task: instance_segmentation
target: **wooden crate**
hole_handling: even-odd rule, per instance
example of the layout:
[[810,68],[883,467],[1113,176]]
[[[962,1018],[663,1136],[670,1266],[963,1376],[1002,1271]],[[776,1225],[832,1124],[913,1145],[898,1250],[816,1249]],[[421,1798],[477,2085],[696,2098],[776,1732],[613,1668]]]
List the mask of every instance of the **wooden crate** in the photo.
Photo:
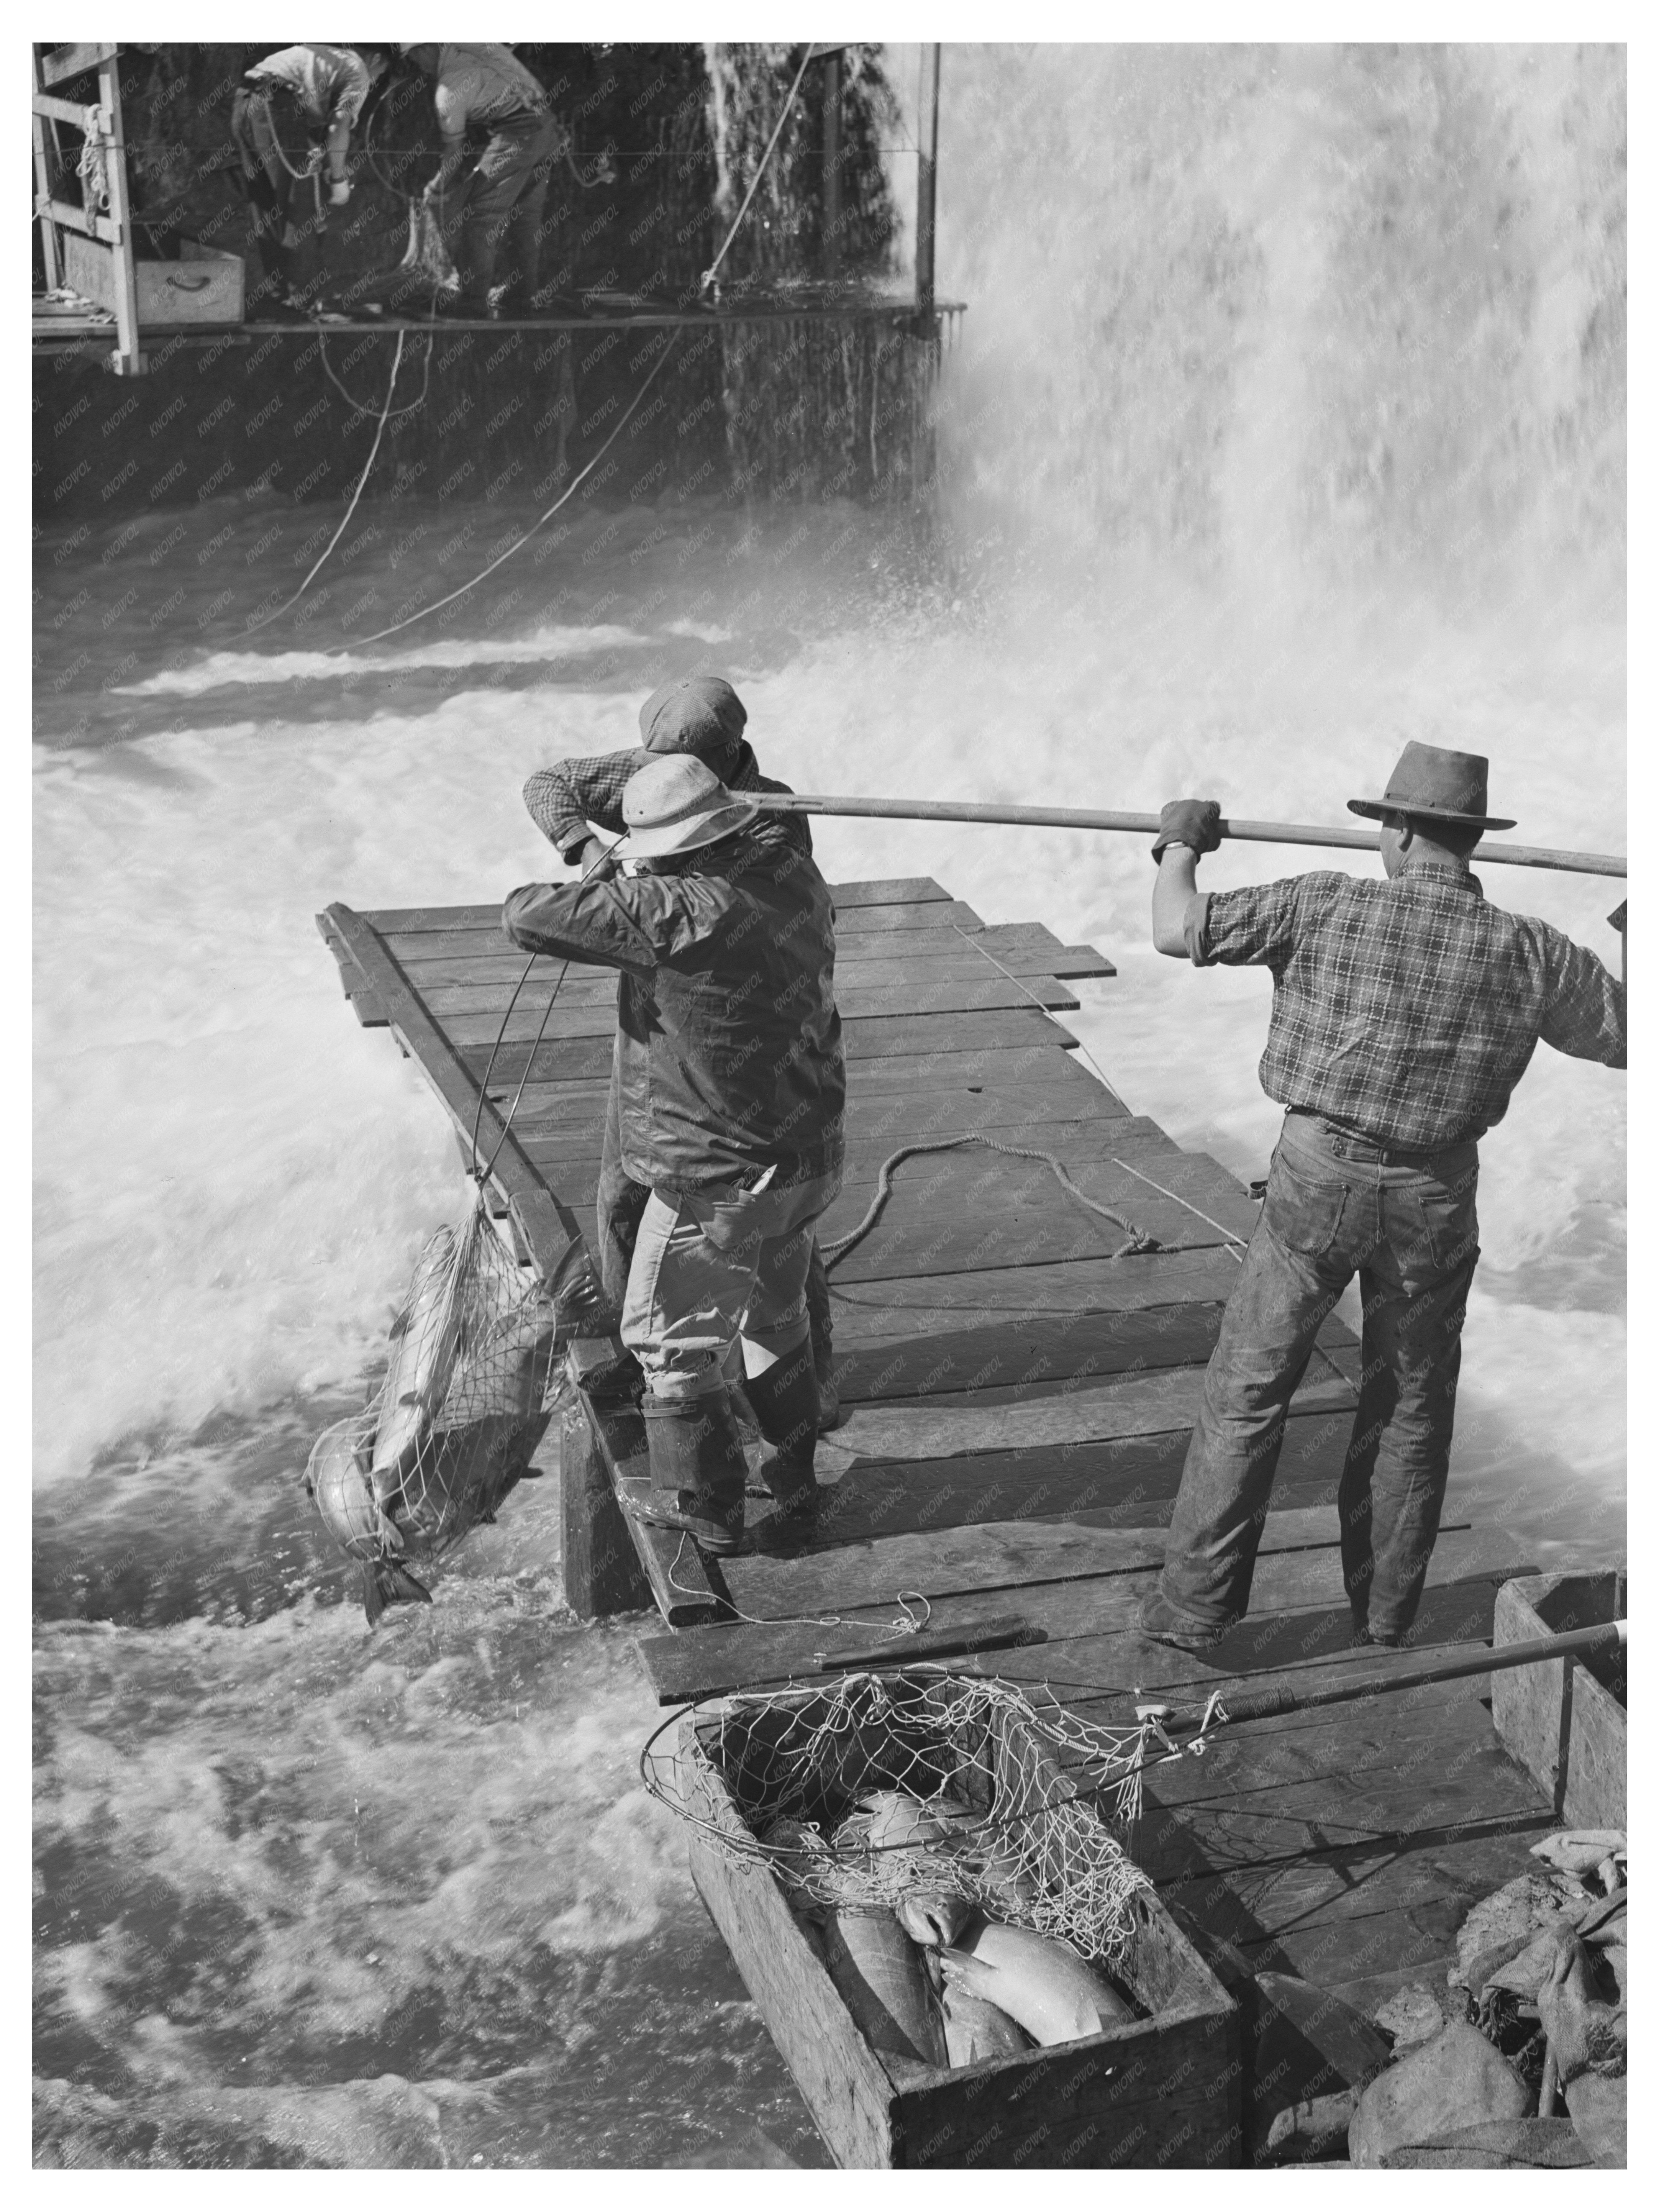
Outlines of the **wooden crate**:
[[[1492,1716],[1500,1739],[1548,1794],[1559,1817],[1576,1826],[1622,1828],[1626,1826],[1626,1723],[1623,1652],[1610,1660],[1555,1660],[1492,1675]],[[1596,1572],[1553,1573],[1513,1580],[1502,1585],[1496,1600],[1493,1640],[1496,1647],[1626,1617],[1627,1584],[1623,1569]]]
[[[181,258],[179,261],[136,260],[134,270],[139,328],[146,331],[198,324],[240,324],[244,319],[245,266],[240,255],[186,240],[180,241]],[[113,313],[115,307],[114,248],[71,232],[64,232],[65,280],[74,289]]]
[[[1132,1950],[1115,1975],[1151,2014],[1076,2042],[954,2069],[937,2069],[875,2051],[865,2039],[790,1909],[783,1887],[763,1864],[734,1863],[712,1838],[693,1829],[691,1875],[832,2154],[842,2167],[897,2168],[1166,2166],[1200,2169],[1237,2166],[1241,2157],[1241,2030],[1238,2009],[1151,1889],[1136,1895]],[[750,1837],[732,1790],[699,1747],[695,1715],[680,1724],[681,1777],[694,1809],[718,1832]],[[1042,1759],[1058,1791],[1065,1789],[1057,1770],[1027,1735],[1024,1756]]]

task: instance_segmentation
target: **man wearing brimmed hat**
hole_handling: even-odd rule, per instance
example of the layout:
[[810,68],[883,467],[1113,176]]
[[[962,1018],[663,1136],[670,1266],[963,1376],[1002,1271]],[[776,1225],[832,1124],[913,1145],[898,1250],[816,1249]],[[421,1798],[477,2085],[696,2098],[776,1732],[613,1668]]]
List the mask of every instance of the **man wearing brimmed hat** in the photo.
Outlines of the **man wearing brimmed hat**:
[[656,1498],[643,1517],[685,1530],[713,1551],[731,1552],[743,1540],[745,1465],[722,1368],[727,1352],[741,1338],[745,1394],[774,1455],[763,1471],[781,1511],[799,1516],[814,1506],[818,1401],[805,1296],[815,1222],[840,1190],[846,1082],[834,992],[834,913],[827,884],[787,825],[726,787],[702,761],[684,753],[651,758],[623,792],[623,855],[637,872],[620,879],[609,856],[574,885],[527,885],[506,901],[502,925],[519,945],[621,969],[609,1109],[622,1175],[645,1194],[623,1296],[622,1335],[646,1375],[643,1409]]
[[[744,735],[748,711],[729,681],[718,675],[701,674],[671,678],[653,692],[638,712],[642,746],[600,756],[564,761],[532,774],[524,786],[525,804],[537,824],[569,866],[585,869],[607,848],[596,830],[617,837],[623,833],[623,796],[632,777],[656,757],[688,754],[703,762],[732,793],[788,793],[791,787],[761,773],[754,750]],[[648,1194],[623,1173],[615,1117],[608,1117],[597,1195],[599,1269],[608,1297],[620,1304],[632,1256],[635,1237]],[[819,1389],[821,1431],[836,1426],[841,1414],[834,1379],[831,1312],[827,1277],[815,1242],[806,1284],[814,1363]],[[787,841],[810,857],[813,847],[805,816],[771,817]]]
[[1483,832],[1515,826],[1488,814],[1486,759],[1411,742],[1379,800],[1350,800],[1352,811],[1379,821],[1384,882],[1321,872],[1217,895],[1196,891],[1197,859],[1220,844],[1215,802],[1183,799],[1163,809],[1152,931],[1158,951],[1197,964],[1265,964],[1274,975],[1273,1006],[1260,1079],[1287,1111],[1260,1219],[1225,1311],[1180,1484],[1159,1589],[1142,1607],[1145,1632],[1187,1650],[1205,1650],[1244,1612],[1291,1397],[1305,1370],[1319,1328],[1358,1270],[1364,1306],[1362,1382],[1339,1493],[1341,1559],[1358,1641],[1398,1644],[1416,1613],[1446,1485],[1465,1305],[1477,1261],[1477,1140],[1502,1115],[1540,1038],[1564,1054],[1626,1066],[1626,990],[1598,958],[1546,923],[1489,906],[1468,860]]

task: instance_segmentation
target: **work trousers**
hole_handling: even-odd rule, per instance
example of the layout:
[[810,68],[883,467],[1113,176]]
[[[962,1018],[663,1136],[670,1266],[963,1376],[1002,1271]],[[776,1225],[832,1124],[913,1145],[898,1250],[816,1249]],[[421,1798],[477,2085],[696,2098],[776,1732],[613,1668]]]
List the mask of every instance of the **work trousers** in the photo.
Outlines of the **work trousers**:
[[1288,1404],[1306,1369],[1319,1328],[1358,1271],[1364,1312],[1360,1394],[1339,1489],[1341,1563],[1355,1626],[1379,1637],[1399,1637],[1413,1620],[1438,1528],[1448,1472],[1466,1302],[1478,1259],[1477,1148],[1472,1141],[1430,1155],[1405,1156],[1299,1114],[1288,1115],[1274,1155],[1262,1212],[1224,1316],[1176,1499],[1161,1584],[1167,1603],[1198,1628],[1233,1621],[1247,1612],[1255,1555],[1280,1454]]
[[[604,1294],[611,1304],[620,1309],[624,1298],[637,1237],[650,1189],[630,1178],[622,1164],[617,1103],[613,1089],[608,1097],[596,1201],[599,1267]],[[815,1232],[811,1242],[805,1291],[815,1370],[822,1382],[829,1382],[832,1373],[833,1345],[830,1301],[825,1267]]]
[[727,1182],[692,1193],[651,1192],[642,1212],[623,1300],[621,1339],[638,1358],[653,1398],[685,1400],[706,1395],[721,1387],[726,1355],[740,1342],[744,1373],[756,1376],[807,1344],[810,1332],[805,1292],[815,1222],[839,1193],[840,1172],[775,1189],[746,1191]]
[[269,286],[288,296],[300,289],[301,242],[318,230],[314,185],[306,179],[298,201],[295,193],[302,182],[290,175],[290,167],[303,169],[306,157],[290,149],[284,159],[271,96],[246,86],[238,88],[233,98],[231,127],[252,214],[255,241]]
[[469,183],[455,258],[463,291],[482,299],[498,281],[528,304],[538,284],[544,211],[561,127],[550,111],[526,112],[495,124]]

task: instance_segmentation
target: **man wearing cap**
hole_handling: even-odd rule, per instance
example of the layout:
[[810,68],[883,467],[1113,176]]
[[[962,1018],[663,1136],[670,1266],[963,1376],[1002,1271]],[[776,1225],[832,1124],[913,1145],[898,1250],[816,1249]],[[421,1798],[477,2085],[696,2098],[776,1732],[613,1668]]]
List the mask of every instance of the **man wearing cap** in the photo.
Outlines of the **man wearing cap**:
[[576,884],[526,886],[512,893],[502,911],[506,933],[524,948],[619,969],[617,1024],[608,1108],[621,1173],[645,1194],[623,1288],[622,1334],[646,1375],[645,1419],[655,1499],[642,1517],[684,1531],[716,1553],[735,1550],[744,1536],[745,1465],[722,1369],[726,1353],[740,1338],[747,1398],[775,1455],[763,1471],[781,1513],[796,1516],[813,1509],[818,1406],[805,1293],[814,1223],[840,1190],[846,1081],[834,992],[834,913],[827,884],[785,823],[732,792],[694,754],[652,756],[623,792],[623,856],[636,872],[623,879],[607,854]]
[[1408,743],[1381,800],[1350,800],[1351,811],[1381,822],[1382,883],[1322,872],[1209,896],[1196,891],[1197,859],[1219,845],[1216,803],[1183,799],[1163,809],[1152,931],[1158,951],[1195,963],[1267,965],[1275,987],[1261,1085],[1287,1109],[1257,1226],[1224,1316],[1179,1487],[1159,1589],[1142,1606],[1141,1628],[1161,1642],[1201,1652],[1244,1613],[1291,1398],[1306,1368],[1317,1332],[1358,1270],[1364,1315],[1359,1399],[1339,1490],[1341,1556],[1357,1641],[1397,1644],[1415,1617],[1446,1486],[1465,1305],[1478,1258],[1478,1138],[1502,1116],[1540,1039],[1570,1056],[1626,1066],[1626,989],[1595,956],[1547,924],[1489,906],[1468,860],[1483,832],[1515,825],[1488,815],[1486,758]]
[[[790,786],[761,774],[753,749],[744,738],[747,709],[729,682],[716,675],[673,678],[655,690],[639,711],[642,747],[565,762],[532,774],[523,789],[531,817],[570,866],[586,869],[607,849],[607,838],[593,836],[594,828],[614,838],[623,833],[623,796],[632,777],[654,758],[687,754],[702,761],[732,793],[789,793]],[[599,1267],[606,1295],[620,1304],[640,1220],[648,1194],[623,1172],[614,1113],[608,1114],[597,1197]],[[832,1429],[841,1418],[834,1378],[831,1311],[827,1277],[814,1239],[806,1284],[814,1363],[820,1394],[820,1430]],[[785,841],[809,859],[813,848],[805,817],[781,815],[769,817]]]

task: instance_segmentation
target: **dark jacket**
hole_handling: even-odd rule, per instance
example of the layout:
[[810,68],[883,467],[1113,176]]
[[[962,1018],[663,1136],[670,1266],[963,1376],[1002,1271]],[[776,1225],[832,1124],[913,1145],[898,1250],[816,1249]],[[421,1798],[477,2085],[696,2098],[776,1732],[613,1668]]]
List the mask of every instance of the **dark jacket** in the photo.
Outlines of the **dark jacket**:
[[818,868],[779,827],[766,822],[696,857],[696,873],[520,887],[506,900],[502,927],[518,946],[621,969],[611,1081],[618,1113],[623,1169],[634,1182],[658,1189],[689,1191],[732,1180],[751,1184],[772,1167],[771,1188],[838,1170],[842,1162],[845,1075],[834,988],[834,908]]

